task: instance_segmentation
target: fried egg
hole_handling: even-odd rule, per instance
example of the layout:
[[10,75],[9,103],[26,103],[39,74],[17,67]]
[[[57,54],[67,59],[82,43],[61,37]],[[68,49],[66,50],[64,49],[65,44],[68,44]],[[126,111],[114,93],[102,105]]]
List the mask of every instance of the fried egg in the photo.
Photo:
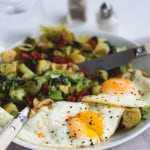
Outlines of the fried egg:
[[145,72],[142,71],[137,69],[129,69],[128,72],[126,72],[123,76],[123,78],[127,79],[131,81],[132,81],[133,85],[139,90],[141,94],[141,98],[146,102],[147,102],[150,107],[150,79]]
[[[88,96],[83,97],[82,101],[91,102],[95,102],[109,105],[125,107],[141,107],[150,106],[150,105],[149,101],[145,100],[141,94],[141,91],[142,87],[141,85],[139,89],[139,82],[142,82],[140,81],[136,81],[133,83],[134,82],[130,80],[129,77],[126,76],[126,79],[122,77],[116,78],[111,78],[103,82],[100,88],[100,91],[98,95],[94,95]],[[140,79],[142,79],[141,76]],[[150,83],[150,78],[149,81]],[[143,92],[144,94],[144,91]]]
[[26,141],[37,145],[51,147],[59,147],[63,148],[87,146],[96,144],[109,139],[115,132],[118,126],[124,110],[124,108],[112,107],[107,106],[99,104],[87,103],[77,102],[79,103],[62,101],[60,102],[56,102],[52,104],[50,108],[45,106],[40,109],[35,116],[29,119],[23,128],[17,136],[19,138]]

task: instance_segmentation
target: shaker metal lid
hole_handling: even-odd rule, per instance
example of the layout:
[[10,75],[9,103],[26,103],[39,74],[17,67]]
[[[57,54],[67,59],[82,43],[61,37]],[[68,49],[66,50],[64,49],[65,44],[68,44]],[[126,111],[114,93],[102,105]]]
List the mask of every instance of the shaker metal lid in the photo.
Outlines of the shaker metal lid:
[[105,2],[103,3],[102,4],[100,8],[100,15],[102,18],[106,18],[106,19],[112,16],[113,10],[112,5]]

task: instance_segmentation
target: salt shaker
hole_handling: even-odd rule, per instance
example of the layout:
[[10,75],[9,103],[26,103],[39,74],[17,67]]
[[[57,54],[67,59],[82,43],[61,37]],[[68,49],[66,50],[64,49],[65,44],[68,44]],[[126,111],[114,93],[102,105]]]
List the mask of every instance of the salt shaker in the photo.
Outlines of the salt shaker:
[[113,9],[111,4],[105,3],[103,3],[100,8],[98,15],[98,18],[97,19],[100,30],[102,30],[108,32],[115,33],[115,35],[118,31],[118,19]]
[[84,23],[86,20],[86,1],[84,0],[68,0],[68,8],[67,21],[69,24],[78,23]]

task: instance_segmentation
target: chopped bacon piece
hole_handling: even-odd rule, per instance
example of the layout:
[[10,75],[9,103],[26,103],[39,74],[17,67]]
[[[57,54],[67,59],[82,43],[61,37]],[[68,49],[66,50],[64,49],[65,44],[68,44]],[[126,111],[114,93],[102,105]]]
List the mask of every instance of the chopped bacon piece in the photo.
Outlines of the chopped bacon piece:
[[34,50],[30,52],[28,52],[20,51],[20,57],[24,59],[31,59],[38,60],[42,59],[41,54],[35,50]]
[[44,84],[42,87],[43,90],[48,90],[49,89],[49,85],[48,84]]
[[76,102],[76,96],[68,96],[68,101],[71,102]]
[[80,68],[80,73],[81,71],[84,75],[84,76],[88,78],[89,76],[90,78],[90,74],[86,71],[84,69]]
[[65,45],[65,34],[63,32],[60,36],[59,42],[58,42],[56,47],[59,48],[63,48]]
[[20,51],[20,57],[24,59],[30,59],[32,57],[30,57],[29,53],[22,51]]
[[24,99],[28,106],[29,105],[31,108],[33,105],[33,101],[29,96],[25,96]]
[[77,94],[76,96],[78,101],[81,101],[82,97],[88,95],[90,95],[90,92],[88,91],[82,91],[78,93]]
[[82,97],[88,95],[90,95],[90,92],[88,91],[80,91],[80,92],[76,94],[73,96],[68,96],[68,101],[73,102],[77,102],[81,101]]
[[40,53],[35,50],[34,50],[30,52],[30,56],[35,60],[41,60],[42,58]]
[[65,64],[66,62],[66,64],[71,63],[73,63],[73,59],[71,57],[67,56],[63,57],[59,56],[53,56],[52,59],[53,62],[61,64]]
[[91,39],[86,42],[92,46],[92,48],[95,48],[97,44],[98,43],[94,40]]

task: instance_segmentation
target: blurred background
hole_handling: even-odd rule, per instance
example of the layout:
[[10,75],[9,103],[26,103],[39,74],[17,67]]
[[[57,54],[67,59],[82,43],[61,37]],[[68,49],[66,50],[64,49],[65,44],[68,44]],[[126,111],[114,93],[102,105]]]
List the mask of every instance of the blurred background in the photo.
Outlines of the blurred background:
[[[130,40],[137,40],[139,39],[144,40],[150,36],[150,21],[149,17],[150,11],[149,7],[150,5],[150,0],[144,0],[140,1],[134,0],[131,1],[127,0],[69,0],[29,0],[31,1],[23,0],[0,0],[0,45],[5,45],[7,41],[7,44],[11,44],[27,36],[31,35],[35,35],[39,34],[39,26],[42,25],[54,26],[64,22],[69,28],[77,30],[90,30],[103,31],[103,30],[117,34]],[[112,9],[111,16],[106,19],[102,18],[101,20],[101,8],[103,3],[108,3],[106,9]],[[76,14],[75,11],[79,12],[81,13],[74,17],[75,20],[80,19],[76,22],[72,21],[70,15],[72,13]],[[110,26],[105,28],[106,24]]]

